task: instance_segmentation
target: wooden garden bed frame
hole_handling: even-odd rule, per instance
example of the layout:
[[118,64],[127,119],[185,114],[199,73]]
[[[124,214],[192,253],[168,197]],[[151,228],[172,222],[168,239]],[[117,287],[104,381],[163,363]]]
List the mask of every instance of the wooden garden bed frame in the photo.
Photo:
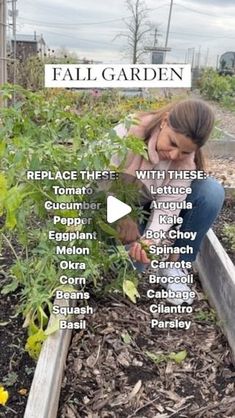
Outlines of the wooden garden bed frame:
[[[220,324],[227,338],[232,351],[233,358],[235,363],[235,325],[234,316],[235,294],[235,267],[230,258],[227,254],[212,230],[209,230],[202,243],[195,265],[200,277],[203,288],[211,304],[215,309],[220,319]],[[57,416],[61,384],[72,332],[71,330],[61,330],[48,337],[44,344],[37,364],[24,416],[24,418],[56,418]]]

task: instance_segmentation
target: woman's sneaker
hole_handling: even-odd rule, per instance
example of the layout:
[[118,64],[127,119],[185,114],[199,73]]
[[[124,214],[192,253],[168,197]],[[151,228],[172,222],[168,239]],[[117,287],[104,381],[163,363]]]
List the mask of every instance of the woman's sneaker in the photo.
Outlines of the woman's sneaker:
[[[176,282],[180,280],[178,278],[183,277],[187,276],[189,274],[187,270],[185,269],[183,270],[179,268],[172,268],[158,269],[156,272],[158,276],[166,277],[169,281],[169,277],[173,279],[171,279],[171,283],[166,280],[162,279],[159,280],[159,282],[167,291],[171,290],[173,292],[188,292],[188,297],[184,298],[183,297],[171,298],[167,299],[168,302],[174,305],[179,305],[186,304],[190,305],[193,303],[193,299],[191,298],[189,294],[191,291],[190,287],[186,284],[180,282],[178,283]],[[174,282],[174,278],[177,278],[175,280]]]

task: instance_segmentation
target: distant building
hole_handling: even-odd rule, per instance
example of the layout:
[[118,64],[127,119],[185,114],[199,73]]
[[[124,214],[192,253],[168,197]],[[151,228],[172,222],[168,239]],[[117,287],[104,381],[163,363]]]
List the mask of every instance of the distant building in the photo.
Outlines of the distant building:
[[[39,55],[42,59],[45,56],[46,52],[46,45],[42,35],[39,36],[35,34],[33,35],[29,35],[17,34],[16,37],[16,58],[22,61],[24,61],[31,56],[39,54]],[[13,52],[14,46],[14,39],[11,39],[11,49]]]
[[219,62],[219,72],[222,74],[226,74],[231,75],[235,74],[235,52],[233,51],[228,51],[221,55]]

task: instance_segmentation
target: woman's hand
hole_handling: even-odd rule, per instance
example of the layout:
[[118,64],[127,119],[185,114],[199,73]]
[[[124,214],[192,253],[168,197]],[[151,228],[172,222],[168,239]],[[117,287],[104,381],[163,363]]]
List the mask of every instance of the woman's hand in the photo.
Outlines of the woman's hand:
[[142,247],[148,247],[153,244],[153,241],[144,239],[142,239],[140,243],[140,241],[134,242],[131,246],[129,250],[129,255],[134,259],[139,262],[144,263],[146,264],[151,262],[151,260],[149,259],[147,254],[144,248]]
[[129,217],[127,217],[122,219],[118,222],[117,231],[119,235],[120,240],[125,244],[127,244],[136,241],[140,238],[140,233],[137,224]]

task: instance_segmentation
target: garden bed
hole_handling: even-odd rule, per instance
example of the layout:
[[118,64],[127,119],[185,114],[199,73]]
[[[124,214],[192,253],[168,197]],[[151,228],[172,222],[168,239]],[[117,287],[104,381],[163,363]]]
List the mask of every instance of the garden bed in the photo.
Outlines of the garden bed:
[[[99,298],[92,294],[92,302],[95,308],[95,315],[89,318],[87,331],[74,333],[65,374],[59,416],[71,418],[82,416],[92,418],[100,417],[151,416],[165,418],[169,416],[188,416],[189,411],[196,416],[215,416],[218,410],[220,416],[229,416],[231,410],[234,370],[226,338],[222,335],[214,313],[210,308],[198,282],[194,286],[198,295],[193,314],[186,319],[192,320],[192,327],[187,331],[150,331],[148,301],[145,295],[147,283],[145,279],[139,286],[140,298],[135,305],[113,292],[113,296]],[[53,243],[45,239],[51,227],[51,219],[43,206],[46,197],[54,198],[49,181],[28,182],[25,176],[25,168],[49,170],[56,165],[61,172],[72,166],[79,170],[105,168],[115,149],[121,149],[124,154],[129,150],[140,149],[139,141],[134,140],[126,144],[110,132],[105,142],[103,138],[117,121],[134,110],[132,101],[121,102],[114,116],[109,109],[114,108],[112,97],[105,97],[100,100],[75,97],[64,92],[59,94],[19,92],[21,101],[17,109],[9,109],[3,114],[3,149],[1,181],[4,199],[3,212],[7,220],[6,233],[20,259],[20,268],[14,270],[11,286],[22,290],[21,310],[25,315],[25,322],[38,343],[38,329],[42,335],[47,325],[47,317],[58,281],[58,266],[60,258],[56,256]],[[27,334],[22,328],[23,320],[21,316],[13,317],[19,302],[19,293],[2,297],[3,320],[0,327],[2,335],[1,382],[10,395],[6,407],[0,407],[0,415],[9,418],[16,416],[22,417],[27,398],[34,365],[24,350]],[[64,343],[58,345],[57,352],[50,348],[60,331],[48,338],[42,350],[50,366],[42,369],[41,380],[35,382],[29,418],[55,418],[60,386],[60,380],[67,350]],[[109,240],[105,241],[104,232],[100,226],[98,240],[92,241],[91,260],[87,260],[89,267],[86,271],[90,293],[96,281],[100,284],[100,265],[105,266],[107,273],[111,260]],[[3,256],[3,287],[7,268],[13,261],[13,253],[7,249]],[[138,98],[139,109],[156,108],[155,101],[148,103]],[[122,289],[122,283],[126,278],[123,268],[118,270],[120,282],[115,289]],[[185,357],[179,364],[173,360],[182,351]],[[17,246],[16,238],[23,246],[23,255]],[[68,137],[72,142],[72,147],[68,148]],[[39,408],[31,413],[36,402]],[[84,184],[79,180],[76,185],[80,187]],[[53,397],[54,405],[48,405]],[[77,245],[84,244],[77,239]]]
[[[192,325],[188,331],[178,330],[156,330],[150,328],[149,299],[145,296],[149,285],[145,277],[140,286],[140,298],[136,306],[121,297],[110,296],[98,301],[94,298],[95,314],[90,318],[87,331],[74,333],[68,356],[62,388],[58,418],[82,418],[119,417],[128,418],[140,416],[141,418],[154,417],[162,418],[177,417],[203,417],[207,418],[222,417],[231,418],[235,415],[234,398],[234,381],[235,373],[234,362],[227,340],[220,327],[222,323],[209,304],[196,275],[194,287],[197,297],[192,314],[176,315],[177,319],[192,320]],[[230,256],[234,261],[235,253],[222,233],[224,223],[234,222],[234,202],[228,197],[214,227]],[[184,351],[188,353],[184,361],[178,364],[166,357],[170,353]],[[164,320],[172,319],[172,315],[154,313],[154,317]]]
[[[132,417],[136,416],[145,417],[157,416],[166,418],[171,416],[184,417],[212,417],[217,416],[233,417],[233,396],[235,371],[232,357],[228,343],[220,328],[221,322],[216,316],[201,288],[200,283],[197,278],[194,287],[197,294],[197,300],[194,306],[194,312],[190,315],[178,315],[178,320],[192,320],[192,327],[187,331],[178,330],[160,331],[150,330],[149,300],[144,296],[149,286],[146,279],[141,284],[139,289],[141,297],[136,306],[123,297],[112,296],[97,298],[94,294],[91,301],[95,314],[88,320],[88,330],[74,333],[68,356],[66,370],[63,381],[58,415],[56,415],[56,404],[51,401],[51,393],[58,393],[58,389],[55,384],[52,391],[46,385],[45,400],[49,409],[53,406],[53,416],[60,418],[89,417],[93,418],[106,417]],[[48,368],[44,365],[44,377],[40,372],[40,381],[34,382],[34,393],[31,397],[31,409],[40,382],[47,382],[53,372],[47,376]],[[166,357],[173,352],[178,353],[184,350],[188,353],[185,360],[178,364]],[[161,320],[173,319],[168,315],[161,315]],[[32,408],[30,417],[37,417]],[[62,365],[66,357],[61,358]],[[50,351],[49,347],[44,353]],[[54,366],[55,371],[59,368]]]
[[[184,417],[195,416],[211,417],[218,416],[232,417],[233,403],[234,378],[235,373],[227,341],[220,329],[213,310],[209,306],[197,280],[195,284],[198,299],[194,307],[194,313],[186,318],[178,315],[179,319],[193,320],[189,331],[151,331],[149,324],[149,300],[144,296],[148,286],[146,279],[140,285],[140,299],[136,306],[126,299],[111,296],[98,300],[94,297],[92,301],[95,311],[88,324],[88,331],[74,333],[68,357],[62,388],[61,400],[58,418],[101,417],[130,417],[134,416],[147,417],[157,416],[166,418],[172,416]],[[23,397],[18,395],[19,385],[15,384],[15,395],[9,387],[12,401],[7,404],[12,410],[5,411],[3,416],[10,417],[17,416],[14,412],[14,407],[18,414],[24,410],[28,389]],[[177,352],[187,350],[187,358],[180,364],[168,360],[155,364],[146,352],[153,353],[158,361],[163,353]],[[22,375],[28,370],[30,359],[24,354],[20,367]],[[20,379],[20,388],[29,388],[30,379],[25,383]],[[14,340],[18,336],[14,327]],[[19,321],[19,331],[24,334]],[[165,320],[170,316],[165,315]]]
[[[176,330],[163,331],[150,329],[149,301],[144,294],[149,287],[146,279],[140,284],[140,293],[141,297],[136,306],[125,299],[111,296],[98,300],[94,297],[92,301],[96,313],[90,318],[87,331],[74,333],[68,356],[62,388],[58,418],[107,417],[150,417],[155,416],[160,418],[177,417],[233,417],[235,412],[234,405],[234,384],[235,368],[228,343],[220,328],[221,323],[210,306],[197,277],[194,287],[197,294],[197,300],[194,306],[194,312],[190,315],[177,315],[177,319],[192,320],[192,326],[188,331]],[[216,223],[215,228],[224,223],[224,211],[227,215],[226,222],[233,213],[231,209],[231,199],[226,199],[224,207]],[[178,353],[184,350],[188,353],[183,363],[178,364],[166,357],[170,352]],[[160,314],[161,320],[172,320],[172,315]],[[234,251],[230,251],[230,255],[234,257]]]
[[[234,383],[235,369],[233,365],[227,340],[222,333],[214,312],[210,307],[197,279],[193,288],[198,292],[193,314],[176,315],[178,319],[191,320],[192,324],[188,331],[176,330],[163,331],[150,328],[149,300],[145,295],[149,285],[145,278],[140,285],[140,299],[136,306],[125,299],[111,296],[99,301],[93,300],[96,307],[95,314],[90,318],[87,331],[74,333],[68,356],[66,369],[62,389],[58,418],[138,417],[157,417],[161,418],[176,417],[231,417],[235,414],[234,399]],[[173,352],[177,353],[185,350],[187,354],[185,360],[178,364],[165,357]],[[163,320],[172,319],[172,315],[154,314],[156,318],[160,315]]]
[[[89,416],[93,418],[115,416],[129,416],[137,409],[136,416],[171,416],[197,416],[214,417],[216,409],[218,416],[226,415],[232,406],[229,402],[235,374],[227,341],[220,329],[214,314],[209,305],[198,281],[195,285],[198,297],[194,310],[194,314],[183,319],[192,320],[192,328],[188,331],[151,331],[149,324],[150,314],[148,310],[149,301],[145,296],[147,285],[146,280],[140,287],[141,297],[136,306],[125,299],[111,296],[100,300],[92,298],[96,313],[89,320],[88,331],[74,333],[69,353],[63,385],[58,418]],[[6,324],[0,327],[1,337],[1,378],[10,395],[6,410],[0,410],[0,416],[8,418],[16,416],[23,416],[34,370],[36,364],[24,351],[27,334],[22,327],[22,320],[20,316],[14,317],[18,295],[12,294],[1,298],[1,323]],[[228,197],[217,221],[213,228],[233,261],[235,257],[230,244],[223,234],[224,224],[234,223],[234,200]],[[166,353],[186,350],[188,354],[184,362],[178,365],[170,361],[155,364],[146,353]],[[2,260],[4,265],[11,265],[11,254],[8,250]],[[139,388],[138,393],[127,399],[126,394],[134,393]],[[221,399],[228,400],[226,409]],[[217,400],[220,400],[222,410],[218,408]],[[209,387],[203,383],[209,379]],[[2,284],[7,279],[2,275]],[[180,415],[175,414],[175,410],[180,410]],[[3,349],[8,346],[8,350]],[[206,404],[209,409],[205,409]]]

